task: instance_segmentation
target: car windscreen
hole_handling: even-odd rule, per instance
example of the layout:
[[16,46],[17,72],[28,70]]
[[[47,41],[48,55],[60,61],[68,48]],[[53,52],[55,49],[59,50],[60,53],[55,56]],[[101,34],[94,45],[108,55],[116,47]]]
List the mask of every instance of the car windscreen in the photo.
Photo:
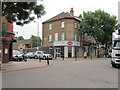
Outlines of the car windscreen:
[[113,49],[118,50],[120,50],[120,41],[115,41],[113,45]]
[[44,54],[49,54],[45,51],[43,51]]
[[13,51],[13,55],[20,55],[20,52],[18,51]]

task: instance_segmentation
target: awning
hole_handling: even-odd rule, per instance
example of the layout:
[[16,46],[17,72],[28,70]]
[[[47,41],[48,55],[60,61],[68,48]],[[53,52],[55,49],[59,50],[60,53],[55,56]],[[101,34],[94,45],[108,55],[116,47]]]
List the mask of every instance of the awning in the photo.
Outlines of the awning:
[[1,42],[2,41],[15,42],[16,42],[16,40],[10,37],[0,37]]

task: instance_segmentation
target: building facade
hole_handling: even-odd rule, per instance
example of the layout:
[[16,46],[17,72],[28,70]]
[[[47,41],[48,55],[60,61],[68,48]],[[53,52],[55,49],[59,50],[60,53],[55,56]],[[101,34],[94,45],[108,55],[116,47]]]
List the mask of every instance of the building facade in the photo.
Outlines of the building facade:
[[71,8],[70,13],[66,12],[67,13],[63,12],[48,20],[44,22],[43,23],[43,38],[42,36],[43,40],[42,45],[45,47],[49,47],[49,52],[54,55],[53,56],[57,58],[58,57],[64,56],[66,58],[70,57],[74,57],[76,56],[78,57],[83,56],[84,49],[83,48],[83,42],[81,41],[82,37],[82,36],[79,29],[80,29],[79,26],[80,28],[81,17],[76,17],[74,16],[74,12],[73,8]]
[[2,35],[0,37],[1,45],[0,43],[1,47],[0,45],[1,49],[0,47],[1,52],[1,56],[2,60],[1,59],[2,63],[6,63],[10,61],[11,61],[12,57],[12,52],[13,42],[17,42],[16,41],[14,38],[15,33],[14,35],[13,31],[13,24],[8,22],[7,21],[5,17],[2,17],[2,31],[1,29]]
[[32,48],[31,41],[30,39],[26,39],[24,40],[20,40],[15,43],[13,43],[13,49],[15,50],[19,50],[22,54],[24,50],[24,49],[28,49]]

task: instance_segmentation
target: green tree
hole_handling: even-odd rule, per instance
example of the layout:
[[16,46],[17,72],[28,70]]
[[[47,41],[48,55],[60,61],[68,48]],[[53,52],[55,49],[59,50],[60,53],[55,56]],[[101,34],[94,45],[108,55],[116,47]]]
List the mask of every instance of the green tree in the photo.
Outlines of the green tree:
[[15,38],[19,41],[20,40],[24,40],[23,36],[20,36]]
[[41,41],[40,37],[32,35],[30,38],[31,40],[32,47],[42,46],[41,45]]
[[117,22],[116,17],[114,16],[112,16],[106,12],[99,10],[94,11],[96,12],[90,12],[90,11],[86,13],[84,11],[83,16],[81,23],[80,24],[80,30],[84,33],[82,34],[86,33],[91,36],[93,36],[96,42],[96,43],[98,46],[102,44],[103,45],[107,45],[111,40],[112,42],[111,38],[112,40],[112,33],[114,30],[116,26]]
[[[25,24],[31,23],[30,22],[35,20],[35,17],[36,15],[38,19],[39,18],[43,15],[45,14],[44,7],[43,5],[37,5],[37,2],[2,2],[2,16],[5,16],[7,20],[7,21],[11,23],[16,22],[17,25],[19,25],[23,26]],[[35,16],[31,15],[34,14]]]

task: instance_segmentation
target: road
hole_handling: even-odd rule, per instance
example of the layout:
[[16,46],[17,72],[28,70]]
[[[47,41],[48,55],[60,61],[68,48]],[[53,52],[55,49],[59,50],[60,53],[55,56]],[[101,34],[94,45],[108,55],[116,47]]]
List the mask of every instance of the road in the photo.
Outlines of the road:
[[53,65],[49,67],[39,68],[26,70],[16,71],[18,72],[3,73],[2,76],[2,80],[3,78],[2,84],[3,88],[118,88],[118,69],[112,67],[109,59],[105,59],[103,60],[99,60],[81,61],[51,61],[50,63],[54,64]]

